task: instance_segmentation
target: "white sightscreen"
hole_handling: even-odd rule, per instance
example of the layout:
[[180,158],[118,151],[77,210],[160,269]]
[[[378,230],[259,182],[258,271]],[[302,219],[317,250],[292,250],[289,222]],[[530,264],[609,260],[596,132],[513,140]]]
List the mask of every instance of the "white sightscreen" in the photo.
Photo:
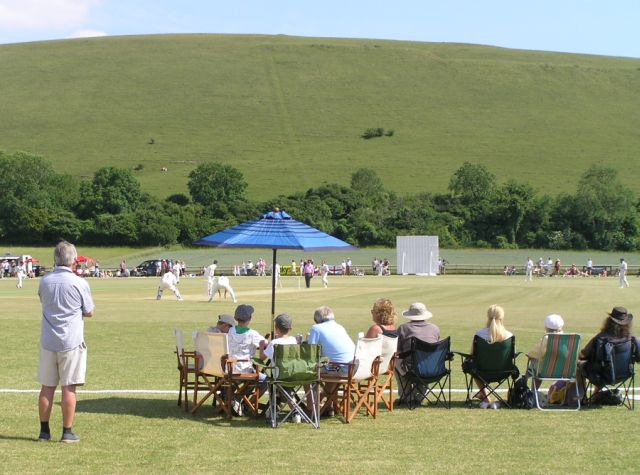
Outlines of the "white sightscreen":
[[437,236],[396,236],[397,260],[397,273],[403,275],[409,274],[424,275],[437,275],[438,271],[439,244]]

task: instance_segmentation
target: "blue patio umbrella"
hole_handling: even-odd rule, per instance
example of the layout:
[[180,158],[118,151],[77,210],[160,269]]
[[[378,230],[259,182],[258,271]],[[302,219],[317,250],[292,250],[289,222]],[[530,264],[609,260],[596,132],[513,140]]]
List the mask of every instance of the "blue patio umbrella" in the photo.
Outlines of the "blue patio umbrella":
[[[352,250],[358,248],[294,219],[284,211],[276,209],[263,215],[258,219],[240,224],[236,226],[202,238],[193,244],[199,245],[224,248],[268,248],[273,250],[273,266],[276,262],[276,254],[278,249],[295,249],[309,251],[344,250]],[[272,328],[275,314],[275,272],[272,272]]]

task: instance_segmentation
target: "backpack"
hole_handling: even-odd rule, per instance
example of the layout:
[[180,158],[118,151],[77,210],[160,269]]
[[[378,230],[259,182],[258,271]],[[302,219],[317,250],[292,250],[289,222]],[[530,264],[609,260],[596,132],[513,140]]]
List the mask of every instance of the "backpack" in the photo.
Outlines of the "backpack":
[[514,382],[513,388],[509,391],[508,400],[509,405],[513,408],[520,409],[530,409],[536,406],[534,393],[528,386],[527,379],[524,375]]

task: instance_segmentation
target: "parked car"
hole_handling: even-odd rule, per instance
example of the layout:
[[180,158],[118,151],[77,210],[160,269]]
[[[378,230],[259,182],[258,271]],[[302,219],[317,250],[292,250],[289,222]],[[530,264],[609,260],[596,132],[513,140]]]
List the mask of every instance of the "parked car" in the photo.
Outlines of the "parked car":
[[144,261],[134,268],[131,275],[138,276],[157,276],[157,268],[156,263],[161,260],[157,259],[148,260]]

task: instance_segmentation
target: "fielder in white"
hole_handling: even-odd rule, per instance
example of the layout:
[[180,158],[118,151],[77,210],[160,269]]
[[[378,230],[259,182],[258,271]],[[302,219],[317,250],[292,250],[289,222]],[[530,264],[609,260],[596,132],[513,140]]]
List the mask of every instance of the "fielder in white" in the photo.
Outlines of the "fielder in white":
[[207,286],[208,296],[212,298],[215,278],[215,273],[217,266],[218,261],[214,260],[212,264],[206,267],[204,271],[204,274],[207,279]]
[[525,269],[526,274],[525,275],[525,281],[532,281],[534,264],[533,263],[532,259],[529,257],[526,264]]
[[327,288],[329,284],[328,279],[329,271],[329,267],[324,260],[320,268],[321,280],[325,288]]
[[173,272],[169,271],[164,274],[161,278],[160,284],[158,288],[156,300],[160,300],[162,297],[163,291],[167,289],[171,290],[176,296],[176,298],[180,301],[184,300],[181,296],[179,291],[176,286],[178,282],[176,277]]
[[619,272],[619,287],[622,288],[628,288],[629,284],[626,277],[627,271],[627,264],[623,257],[620,259]]
[[18,281],[16,285],[17,288],[22,288],[23,286],[23,281],[26,277],[26,272],[24,264],[19,264],[17,267],[16,274]]
[[222,273],[218,278],[214,278],[214,282],[211,295],[209,299],[209,303],[213,301],[216,294],[220,295],[221,289],[224,289],[224,297],[227,298],[227,291],[231,296],[235,304],[237,301],[234,291],[230,285],[229,279]]
[[274,267],[272,271],[273,272],[275,272],[275,286],[281,288],[282,288],[281,275],[281,267],[279,263],[275,263]]

